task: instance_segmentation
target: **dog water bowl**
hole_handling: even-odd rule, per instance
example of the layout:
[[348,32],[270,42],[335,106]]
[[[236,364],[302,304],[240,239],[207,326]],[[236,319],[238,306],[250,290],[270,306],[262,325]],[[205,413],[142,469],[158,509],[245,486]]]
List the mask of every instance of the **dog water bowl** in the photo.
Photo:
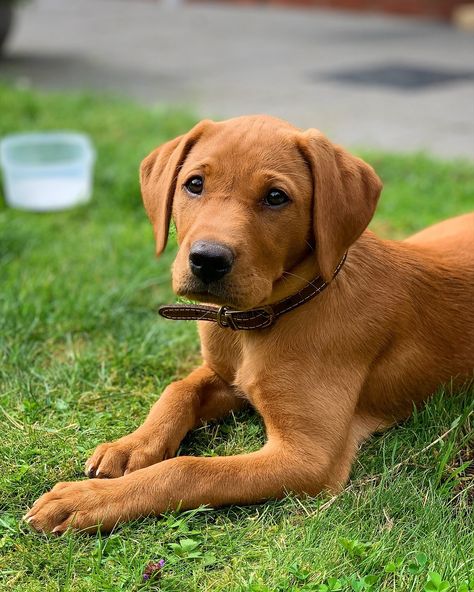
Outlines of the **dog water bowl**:
[[0,163],[3,170],[3,177],[6,201],[11,207],[36,211],[52,211],[70,208],[89,201],[92,191],[92,174],[95,155],[92,145],[87,136],[75,133],[55,132],[53,133],[24,133],[7,136],[0,142]]

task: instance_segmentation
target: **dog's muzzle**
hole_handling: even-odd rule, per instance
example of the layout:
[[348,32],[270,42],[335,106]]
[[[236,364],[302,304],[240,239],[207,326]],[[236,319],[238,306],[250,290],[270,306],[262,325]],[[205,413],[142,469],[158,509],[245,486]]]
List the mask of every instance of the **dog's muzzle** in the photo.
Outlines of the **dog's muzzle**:
[[[297,293],[275,303],[243,311],[233,310],[225,306],[218,307],[206,305],[192,305],[180,304],[163,306],[159,308],[159,314],[165,318],[173,320],[186,320],[209,321],[217,323],[223,329],[229,328],[233,330],[248,330],[269,328],[282,315],[295,309],[312,299],[319,294],[328,286],[330,282],[325,282],[322,277],[318,276]],[[331,281],[335,279],[342,267],[347,257],[346,252],[335,270]]]

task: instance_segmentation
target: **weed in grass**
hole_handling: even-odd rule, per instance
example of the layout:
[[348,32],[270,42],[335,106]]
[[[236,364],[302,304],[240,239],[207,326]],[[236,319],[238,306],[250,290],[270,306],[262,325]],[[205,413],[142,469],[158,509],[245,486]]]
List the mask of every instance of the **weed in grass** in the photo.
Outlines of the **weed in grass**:
[[459,587],[458,592],[474,592],[474,575],[469,579],[471,580],[466,580],[461,583]]
[[147,565],[143,574],[143,578],[144,582],[156,583],[163,574],[163,569],[166,563],[164,559],[161,559],[157,562],[151,562]]
[[428,561],[428,557],[423,553],[417,553],[407,566],[407,570],[409,574],[414,575],[420,575],[425,569]]
[[370,553],[374,546],[372,543],[364,543],[357,540],[354,540],[342,537],[338,540],[342,546],[347,552],[350,555],[357,558],[362,558],[367,557]]
[[443,580],[440,574],[436,572],[429,572],[428,576],[428,580],[424,588],[424,592],[447,592],[451,587],[448,581]]
[[310,574],[310,570],[309,569],[305,569],[299,566],[300,565],[296,562],[289,566],[288,571],[297,581],[303,582],[307,580]]

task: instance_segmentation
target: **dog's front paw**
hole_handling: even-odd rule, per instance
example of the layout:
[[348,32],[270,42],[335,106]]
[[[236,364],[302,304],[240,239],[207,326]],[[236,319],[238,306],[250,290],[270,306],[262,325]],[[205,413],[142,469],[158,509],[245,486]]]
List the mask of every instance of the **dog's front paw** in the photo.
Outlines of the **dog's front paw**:
[[85,467],[85,472],[88,477],[93,478],[116,478],[145,467],[149,466],[167,458],[169,454],[165,446],[160,445],[159,439],[155,438],[151,440],[130,434],[114,442],[102,444],[98,446],[93,454],[87,461]]
[[87,481],[59,483],[49,492],[40,497],[34,504],[24,518],[36,531],[49,533],[62,534],[70,527],[81,530],[94,531],[98,529],[109,531],[122,519],[128,519],[126,496],[119,487],[106,481]]

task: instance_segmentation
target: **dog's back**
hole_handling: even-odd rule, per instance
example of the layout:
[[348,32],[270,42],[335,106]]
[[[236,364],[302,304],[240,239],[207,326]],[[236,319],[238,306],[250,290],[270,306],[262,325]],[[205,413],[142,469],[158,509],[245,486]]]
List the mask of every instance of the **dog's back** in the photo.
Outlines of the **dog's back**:
[[384,241],[382,268],[390,271],[378,280],[384,287],[385,298],[384,302],[385,320],[389,322],[383,326],[381,353],[373,364],[361,398],[373,409],[382,402],[382,409],[398,419],[410,414],[414,403],[420,403],[439,386],[451,382],[460,385],[474,376],[474,214],[467,214],[434,225],[401,242]]
[[432,264],[428,269],[433,291],[433,298],[427,303],[436,314],[436,325],[444,328],[443,333],[447,336],[452,335],[452,361],[455,357],[460,360],[459,370],[464,364],[466,369],[470,365],[474,372],[474,212],[438,223],[408,238],[405,242],[416,247],[431,260]]
[[470,262],[474,267],[474,213],[470,213],[449,219],[429,227],[408,238],[405,242],[422,246],[439,253],[442,258],[446,255],[459,258],[459,263],[463,265]]

